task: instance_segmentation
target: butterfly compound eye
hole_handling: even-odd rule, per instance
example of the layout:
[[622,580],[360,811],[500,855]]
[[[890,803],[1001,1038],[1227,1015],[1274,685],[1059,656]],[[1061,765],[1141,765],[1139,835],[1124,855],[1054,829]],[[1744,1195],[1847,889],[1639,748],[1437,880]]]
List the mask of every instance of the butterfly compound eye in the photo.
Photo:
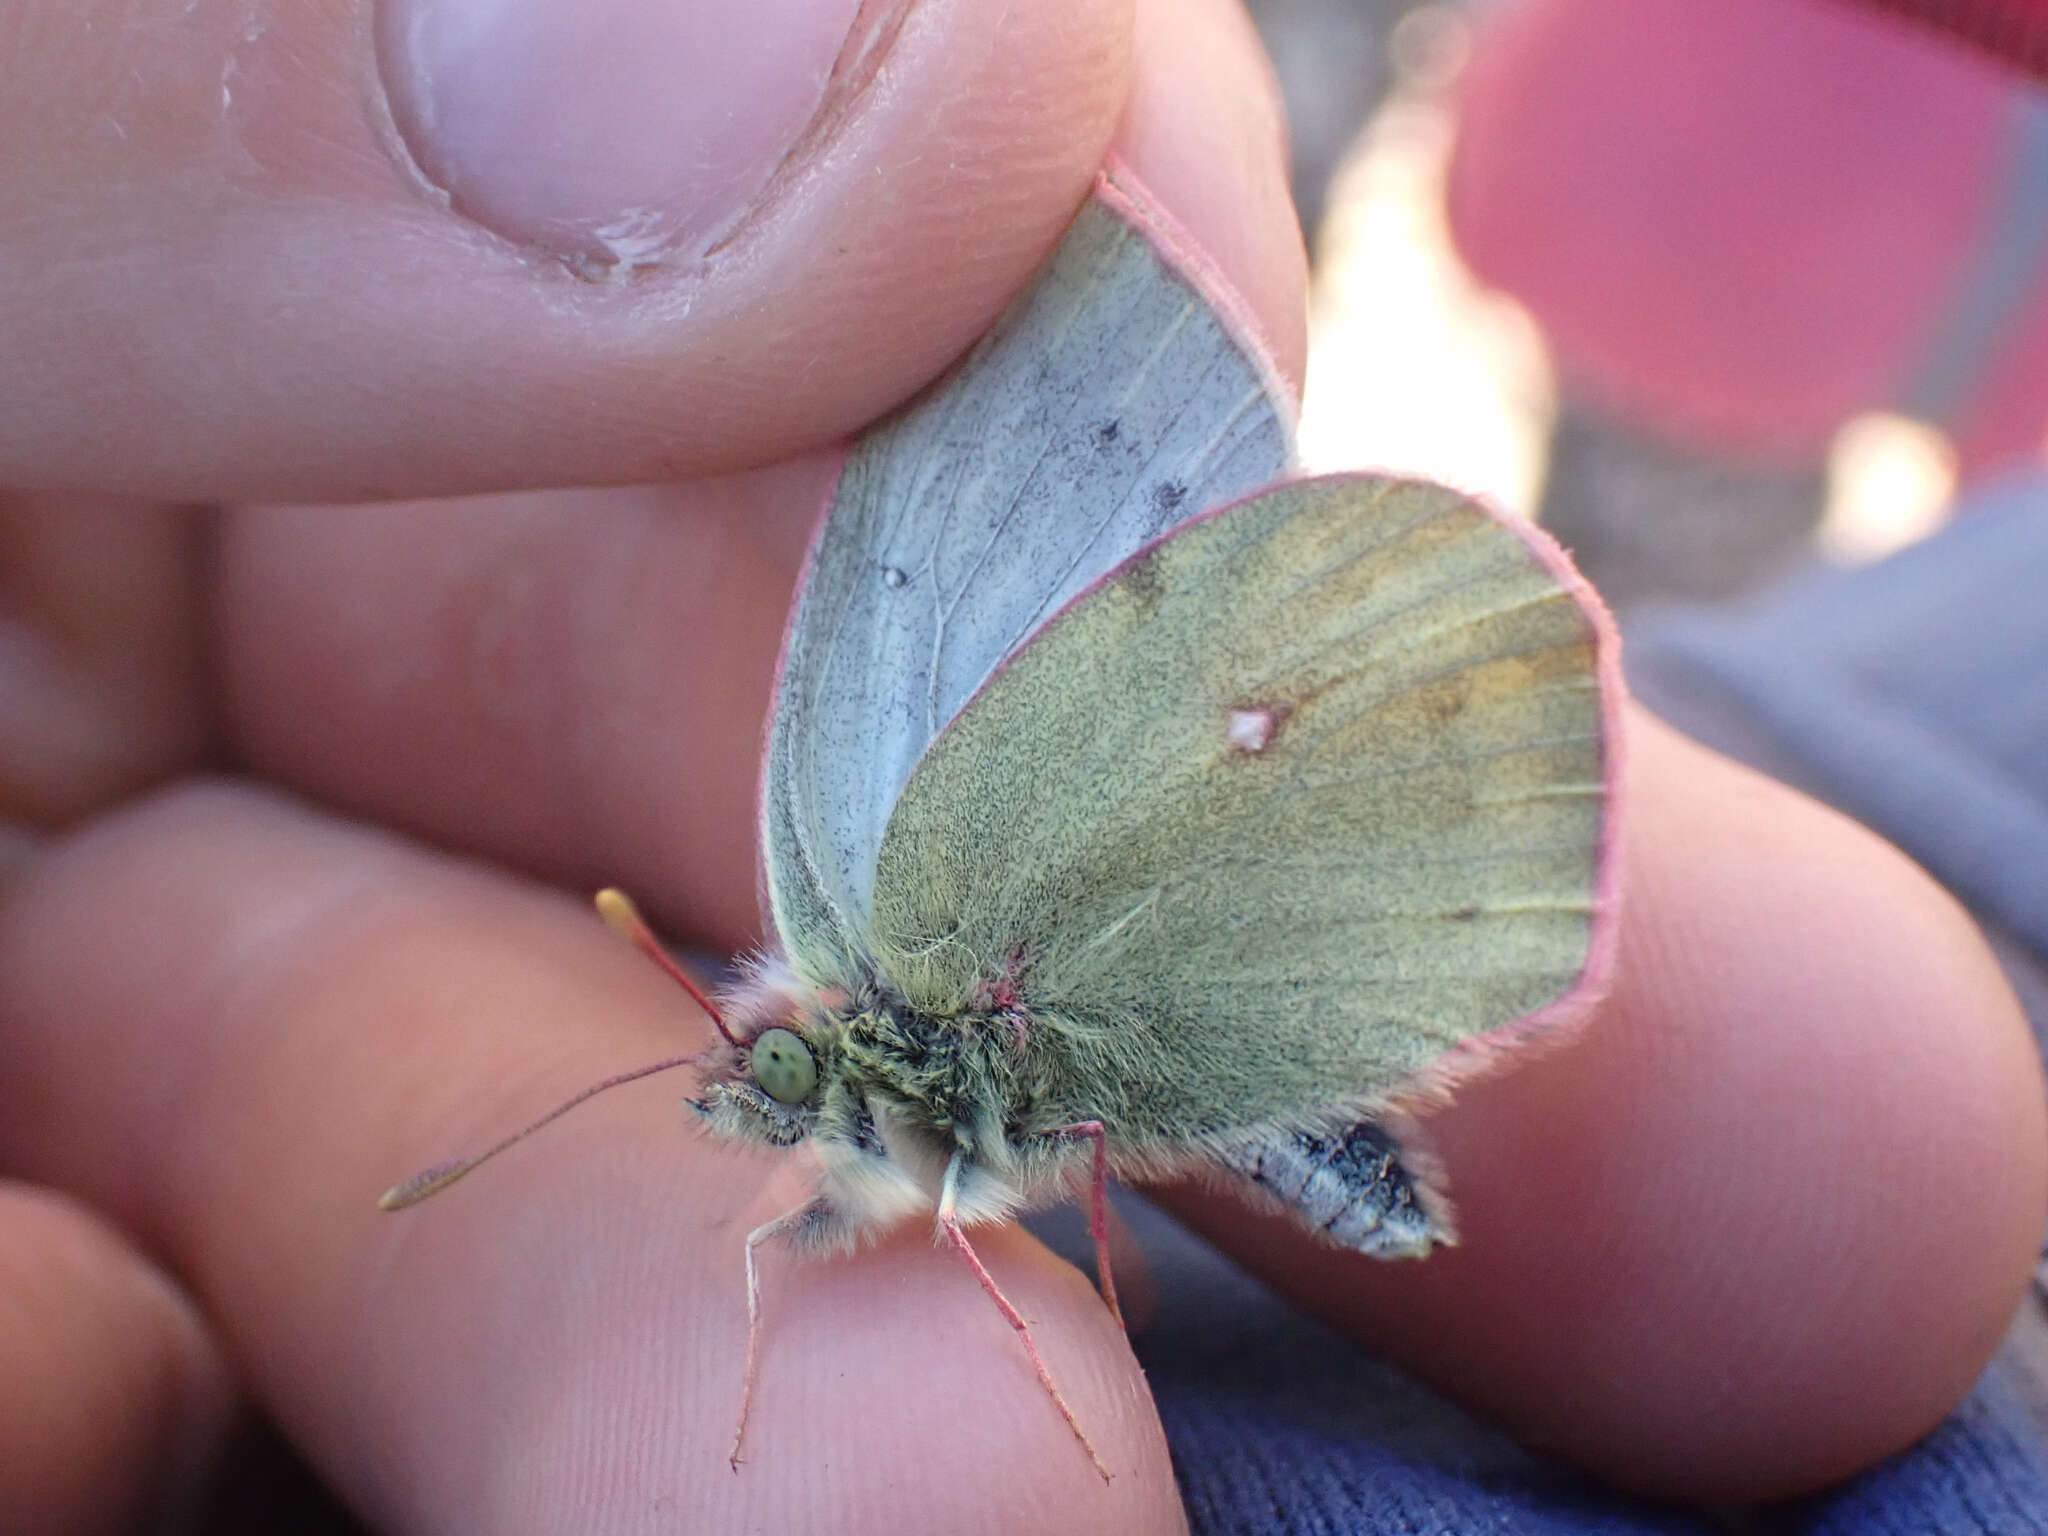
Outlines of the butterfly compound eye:
[[810,1049],[798,1035],[786,1029],[770,1028],[757,1037],[752,1046],[752,1065],[756,1081],[770,1096],[785,1104],[800,1104],[809,1096],[817,1081],[816,1063]]

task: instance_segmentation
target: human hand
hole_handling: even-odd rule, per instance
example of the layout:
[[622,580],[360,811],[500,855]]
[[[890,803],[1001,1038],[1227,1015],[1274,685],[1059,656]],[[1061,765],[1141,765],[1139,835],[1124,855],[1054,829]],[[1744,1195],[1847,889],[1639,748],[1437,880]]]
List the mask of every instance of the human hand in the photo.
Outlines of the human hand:
[[[689,1133],[666,1090],[620,1092],[412,1218],[380,1217],[370,1202],[397,1175],[482,1142],[585,1080],[677,1049],[679,998],[555,886],[627,885],[673,933],[724,946],[754,938],[750,808],[761,717],[794,571],[833,464],[815,448],[917,387],[988,323],[1072,211],[1109,138],[1243,289],[1297,378],[1302,269],[1285,212],[1273,106],[1241,19],[1228,4],[1123,7],[1075,1],[998,18],[985,5],[926,5],[896,42],[887,87],[801,159],[812,174],[707,271],[589,287],[427,205],[355,120],[370,64],[346,35],[252,45],[235,78],[330,82],[280,102],[249,156],[209,139],[127,199],[83,168],[52,179],[171,225],[161,281],[65,301],[147,348],[60,347],[29,293],[0,290],[0,322],[60,364],[48,403],[9,401],[6,477],[74,495],[17,497],[9,584],[48,648],[10,657],[8,803],[21,823],[77,829],[21,852],[0,910],[0,1168],[82,1204],[17,1190],[3,1208],[21,1261],[0,1337],[11,1366],[0,1434],[43,1458],[9,1506],[73,1522],[147,1493],[176,1434],[203,1442],[233,1373],[368,1518],[389,1529],[885,1528],[1175,1530],[1182,1517],[1139,1373],[1084,1282],[1014,1230],[978,1238],[1118,1478],[1096,1481],[977,1289],[917,1231],[856,1257],[774,1270],[749,1466],[724,1469],[743,1346],[740,1240],[791,1202],[786,1176]],[[1965,918],[1907,862],[1836,816],[1637,721],[1622,983],[1579,1043],[1470,1091],[1431,1125],[1459,1197],[1466,1247],[1412,1267],[1332,1256],[1211,1195],[1173,1199],[1284,1287],[1536,1438],[1638,1488],[1722,1498],[1808,1485],[1875,1458],[1927,1427],[1969,1385],[2025,1282],[2043,1199],[2042,1094],[2025,1026]],[[509,496],[357,514],[270,511],[115,522],[108,495],[248,500],[444,493],[692,475],[665,488]],[[196,372],[121,397],[119,380],[169,354]],[[265,328],[314,270],[360,274]],[[208,759],[244,776],[195,782]]]

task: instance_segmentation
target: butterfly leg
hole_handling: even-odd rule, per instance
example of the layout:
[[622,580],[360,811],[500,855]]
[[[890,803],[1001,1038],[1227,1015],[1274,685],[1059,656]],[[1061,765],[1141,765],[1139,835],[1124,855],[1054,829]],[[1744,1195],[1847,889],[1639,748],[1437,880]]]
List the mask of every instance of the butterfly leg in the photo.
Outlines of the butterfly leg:
[[751,1232],[745,1242],[745,1264],[748,1328],[742,1391],[735,1433],[729,1455],[729,1463],[736,1473],[742,1460],[741,1450],[747,1428],[758,1369],[761,1326],[760,1287],[757,1249],[768,1243],[782,1240],[840,1219],[837,1211],[823,1200],[812,1200]]
[[1103,1298],[1119,1328],[1128,1331],[1120,1308],[1112,1270],[1109,1245],[1108,1163],[1106,1130],[1100,1121],[1086,1121],[1062,1128],[1049,1134],[1066,1139],[1086,1138],[1093,1141],[1092,1173],[1089,1207],[1089,1230],[1094,1241],[1098,1281]]
[[972,1248],[958,1219],[956,1208],[960,1173],[965,1153],[955,1151],[945,1173],[937,1219],[947,1237],[1011,1327],[1017,1332],[1039,1381],[1105,1482],[1112,1477],[1057,1385],[1030,1332],[1029,1324],[1002,1292]]

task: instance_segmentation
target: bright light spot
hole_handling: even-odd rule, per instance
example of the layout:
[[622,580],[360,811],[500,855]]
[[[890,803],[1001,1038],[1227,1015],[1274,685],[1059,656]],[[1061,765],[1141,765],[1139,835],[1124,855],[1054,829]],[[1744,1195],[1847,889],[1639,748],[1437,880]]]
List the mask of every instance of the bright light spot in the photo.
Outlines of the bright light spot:
[[1854,564],[1877,560],[1935,531],[1947,518],[1957,479],[1954,448],[1937,428],[1891,413],[1873,412],[1853,418],[1837,431],[1829,454],[1827,504],[1816,539],[1825,557],[1841,563]]
[[1547,359],[1534,322],[1514,301],[1479,286],[1454,255],[1444,208],[1444,184],[1454,128],[1444,91],[1463,56],[1466,22],[1446,7],[1411,13],[1396,56],[1404,65],[1404,82],[1376,115],[1333,182],[1326,220],[1318,238],[1317,278],[1311,301],[1310,350],[1299,441],[1303,467],[1312,473],[1369,467],[1422,476],[1483,495],[1509,511],[1532,514],[1540,494],[1556,399]]

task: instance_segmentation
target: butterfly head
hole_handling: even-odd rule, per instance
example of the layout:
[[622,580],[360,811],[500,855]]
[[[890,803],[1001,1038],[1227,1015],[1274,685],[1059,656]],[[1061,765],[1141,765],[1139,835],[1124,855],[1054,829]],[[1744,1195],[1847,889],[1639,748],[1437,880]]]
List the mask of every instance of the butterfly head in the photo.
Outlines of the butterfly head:
[[723,1136],[786,1147],[808,1138],[815,1127],[827,1080],[821,1044],[793,1027],[777,1025],[716,1051],[706,1065],[700,1096],[691,1103],[710,1129]]

